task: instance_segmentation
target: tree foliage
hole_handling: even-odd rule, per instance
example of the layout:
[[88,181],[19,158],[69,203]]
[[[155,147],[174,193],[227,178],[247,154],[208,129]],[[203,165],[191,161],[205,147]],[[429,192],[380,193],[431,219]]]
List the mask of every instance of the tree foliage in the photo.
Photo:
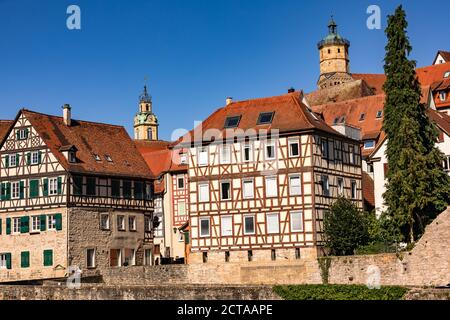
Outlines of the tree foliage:
[[415,72],[416,62],[407,59],[412,49],[406,32],[407,24],[405,11],[400,5],[392,16],[388,17],[386,54],[384,67],[387,78],[384,87],[386,98],[383,128],[388,139],[386,152],[389,168],[387,175],[387,188],[384,196],[385,202],[388,208],[386,214],[390,217],[390,221],[395,232],[397,240],[412,242],[423,233],[424,227],[446,208],[449,201],[450,181],[442,166],[443,156],[435,144],[438,137],[438,130],[427,115],[425,105],[421,104],[421,88]]

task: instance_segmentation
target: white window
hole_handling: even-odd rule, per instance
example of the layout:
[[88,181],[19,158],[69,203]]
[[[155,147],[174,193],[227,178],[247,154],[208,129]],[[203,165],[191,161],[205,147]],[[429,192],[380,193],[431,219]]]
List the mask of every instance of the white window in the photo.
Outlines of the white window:
[[245,144],[243,148],[243,162],[249,162],[253,160],[253,156],[252,147],[250,144]]
[[357,195],[357,185],[356,181],[352,181],[351,184],[351,195],[352,199],[356,199]]
[[7,267],[7,255],[5,254],[0,254],[0,269],[6,269]]
[[355,159],[354,148],[351,146],[349,146],[349,158],[350,164],[355,164]]
[[11,231],[15,234],[20,233],[21,229],[21,219],[19,218],[13,218],[12,220],[12,224],[13,230]]
[[90,268],[95,268],[96,264],[95,259],[95,249],[87,249],[86,253],[87,259],[87,267]]
[[19,138],[20,140],[24,140],[27,139],[27,131],[28,133],[27,129],[22,129],[20,130],[19,131]]
[[290,139],[289,142],[289,157],[298,157],[300,154],[299,145],[299,141],[296,139]]
[[200,218],[200,236],[203,237],[209,237],[210,235],[210,219],[208,218]]
[[49,181],[49,195],[57,195],[58,193],[58,179],[56,178],[50,178]]
[[129,216],[129,230],[132,231],[136,231],[136,217],[134,216]]
[[123,216],[117,216],[117,226],[119,231],[124,231],[125,229],[125,217]]
[[301,195],[301,180],[299,175],[294,175],[296,176],[290,176],[289,179],[290,195]]
[[267,214],[267,232],[270,234],[278,234],[279,232],[279,217],[278,213],[271,213]]
[[9,166],[12,167],[16,167],[18,165],[17,160],[17,155],[15,154],[13,155],[9,155]]
[[185,182],[184,177],[185,176],[181,175],[177,177],[177,189],[182,190],[185,188]]
[[187,164],[187,154],[185,153],[180,153],[180,163],[183,164]]
[[449,171],[450,169],[450,156],[446,156],[443,162],[443,166],[445,171]]
[[221,182],[221,200],[230,200],[231,198],[231,183],[229,182]]
[[441,101],[446,101],[447,93],[445,91],[441,91],[440,90],[439,95]]
[[250,199],[254,198],[254,180],[250,179],[248,180],[244,180],[243,183],[243,197],[246,199]]
[[265,147],[265,159],[268,160],[272,160],[276,159],[276,146],[274,142],[268,142]]
[[39,163],[39,152],[35,151],[36,152],[31,152],[31,158],[30,156],[31,165],[35,165]]
[[229,164],[231,161],[231,151],[230,145],[222,145],[220,148],[220,163],[223,164]]
[[342,178],[338,178],[337,183],[338,181],[338,193],[341,197],[344,193],[344,180]]
[[31,227],[31,232],[40,232],[41,228],[41,223],[40,216],[32,216],[31,219],[32,220]]
[[208,164],[208,151],[207,147],[202,147],[198,148],[198,154],[197,152],[198,158],[198,166],[207,166]]
[[329,177],[326,175],[322,175],[321,180],[322,187],[322,191],[324,196],[329,196],[330,194]]
[[178,201],[178,215],[182,216],[186,215],[186,203],[184,201],[180,201],[179,203]]
[[110,228],[110,219],[109,214],[101,214],[100,221],[101,219],[101,229],[104,230],[109,230]]
[[247,235],[255,234],[255,216],[244,216],[244,234]]
[[47,218],[47,230],[56,230],[56,216],[54,215],[49,215]]
[[199,202],[209,202],[209,184],[207,183],[202,183],[198,185],[199,198]]
[[278,196],[277,177],[266,177],[265,181],[266,195],[268,197],[276,197]]
[[325,139],[321,139],[321,147],[322,157],[324,158],[328,158],[329,154],[328,156],[328,141]]
[[290,218],[291,232],[302,232],[303,230],[303,216],[301,211],[290,212]]
[[11,198],[14,199],[19,199],[20,197],[20,182],[12,182],[11,185]]
[[221,236],[232,236],[233,234],[232,216],[222,216],[221,219]]

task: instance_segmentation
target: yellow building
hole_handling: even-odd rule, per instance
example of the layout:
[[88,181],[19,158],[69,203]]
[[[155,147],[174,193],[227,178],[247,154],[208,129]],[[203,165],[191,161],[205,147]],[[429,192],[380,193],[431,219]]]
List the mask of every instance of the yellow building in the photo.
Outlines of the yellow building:
[[134,121],[134,130],[135,140],[148,140],[152,141],[154,140],[158,140],[158,126],[159,126],[157,118],[155,114],[153,114],[152,107],[152,97],[148,93],[147,88],[148,87],[144,86],[144,91],[140,97],[139,106],[139,111],[136,115]]

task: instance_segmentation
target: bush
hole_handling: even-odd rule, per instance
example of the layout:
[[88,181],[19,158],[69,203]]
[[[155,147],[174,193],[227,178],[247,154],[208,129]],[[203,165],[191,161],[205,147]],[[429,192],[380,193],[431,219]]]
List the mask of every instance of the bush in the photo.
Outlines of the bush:
[[393,244],[388,243],[384,242],[374,242],[367,245],[361,246],[356,249],[355,252],[356,255],[367,255],[371,254],[388,253],[393,253],[397,252],[395,245]]
[[275,286],[273,289],[275,293],[285,300],[400,300],[408,290],[404,287],[392,286],[385,286],[378,289],[369,289],[368,287],[361,285],[293,285],[289,286]]
[[367,223],[363,213],[356,207],[354,203],[344,198],[339,198],[330,208],[330,210],[325,213],[324,220],[324,228],[325,246],[330,250],[330,254],[339,256],[346,255],[350,255],[354,254],[355,249],[368,243],[370,239]]

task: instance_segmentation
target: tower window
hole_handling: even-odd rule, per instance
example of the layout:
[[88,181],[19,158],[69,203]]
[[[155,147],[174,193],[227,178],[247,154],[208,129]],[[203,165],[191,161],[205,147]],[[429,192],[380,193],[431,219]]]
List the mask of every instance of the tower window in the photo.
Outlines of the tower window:
[[338,53],[342,52],[341,51],[339,47],[338,49]]
[[377,110],[376,118],[378,119],[382,117],[383,113],[382,109],[381,111],[380,109],[378,112]]
[[328,50],[328,54],[331,54],[331,50],[329,48]]
[[148,128],[147,131],[147,135],[149,140],[153,140],[153,133],[151,128]]

